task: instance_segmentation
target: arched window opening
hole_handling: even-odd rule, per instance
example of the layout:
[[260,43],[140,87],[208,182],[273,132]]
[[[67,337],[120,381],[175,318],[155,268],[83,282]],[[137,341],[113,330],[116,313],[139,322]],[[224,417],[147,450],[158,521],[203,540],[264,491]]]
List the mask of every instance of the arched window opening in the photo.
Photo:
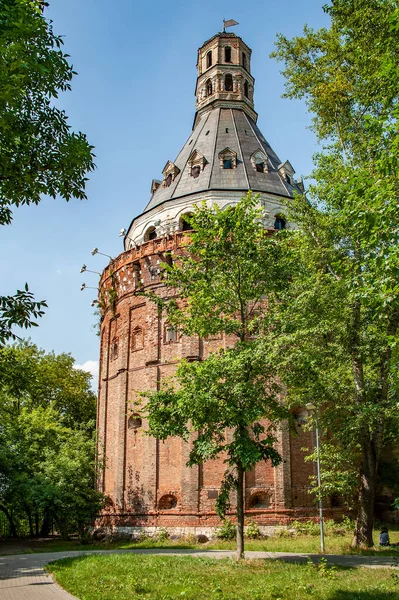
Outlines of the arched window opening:
[[155,227],[152,226],[147,229],[144,236],[144,240],[147,241],[151,240],[156,239],[157,236]]
[[165,182],[165,186],[168,187],[171,185],[172,181],[172,175],[171,173],[166,177]]
[[192,226],[186,218],[191,216],[191,214],[186,214],[181,217],[181,225],[180,229],[183,231],[193,231],[193,227]]
[[334,508],[340,508],[345,506],[345,504],[344,499],[340,496],[336,494],[333,494],[331,497],[331,507]]
[[166,494],[161,497],[158,503],[158,508],[161,510],[169,510],[174,509],[177,505],[177,499],[174,495],[170,494]]
[[244,83],[244,91],[245,97],[249,98],[249,88],[248,83],[246,80]]
[[249,501],[249,508],[258,509],[266,508],[270,508],[270,496],[267,494],[263,492],[259,492],[252,495]]
[[263,162],[257,162],[256,165],[256,171],[259,172],[264,173],[265,171],[265,163]]
[[201,168],[200,165],[194,165],[191,169],[191,176],[194,178],[198,178],[201,172]]
[[228,73],[228,74],[225,75],[225,91],[233,91],[233,79],[232,75]]
[[242,65],[244,69],[247,69],[247,57],[245,53],[243,51],[242,54]]
[[304,423],[305,424],[307,420],[308,416],[308,414],[307,410],[302,407],[297,407],[292,410],[292,414],[296,425],[300,429]]
[[128,429],[132,429],[135,430],[139,429],[142,425],[142,420],[139,414],[135,413],[136,414],[131,415],[128,420]]
[[225,62],[230,63],[231,61],[231,48],[230,46],[226,46],[224,50],[224,52]]
[[213,94],[213,89],[212,82],[209,78],[206,83],[206,96],[209,96]]
[[286,221],[281,215],[277,215],[275,219],[274,225],[274,229],[278,230],[282,230],[286,228]]
[[207,68],[211,67],[212,65],[212,51],[209,51],[207,54],[206,60]]

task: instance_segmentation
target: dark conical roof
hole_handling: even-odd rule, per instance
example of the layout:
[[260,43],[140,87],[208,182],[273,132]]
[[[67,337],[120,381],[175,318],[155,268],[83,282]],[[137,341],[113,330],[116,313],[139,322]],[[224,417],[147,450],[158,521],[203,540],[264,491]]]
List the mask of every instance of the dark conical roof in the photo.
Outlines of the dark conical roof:
[[[253,120],[243,110],[232,108],[215,108],[200,116],[197,125],[174,162],[179,172],[169,187],[159,186],[146,207],[145,212],[167,201],[191,194],[213,190],[238,190],[270,193],[291,198],[294,190],[300,190],[294,182],[290,184],[278,170],[282,163],[266,140]],[[195,150],[206,159],[205,167],[197,178],[191,177],[189,160]],[[226,147],[237,154],[237,165],[235,169],[221,169],[219,155]],[[258,172],[254,167],[251,157],[260,150],[267,156],[267,172]]]

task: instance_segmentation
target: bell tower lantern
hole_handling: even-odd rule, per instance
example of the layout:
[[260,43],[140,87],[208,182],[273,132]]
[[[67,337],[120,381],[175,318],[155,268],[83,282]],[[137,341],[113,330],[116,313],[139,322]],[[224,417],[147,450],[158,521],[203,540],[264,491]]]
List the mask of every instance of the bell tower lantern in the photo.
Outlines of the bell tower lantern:
[[251,49],[234,33],[224,32],[217,34],[207,41],[203,45],[198,51],[198,59],[197,64],[198,76],[195,94],[197,111],[196,117],[211,108],[219,107],[224,108],[242,108],[256,123],[257,115],[254,109],[253,97],[254,89],[254,79],[251,74]]

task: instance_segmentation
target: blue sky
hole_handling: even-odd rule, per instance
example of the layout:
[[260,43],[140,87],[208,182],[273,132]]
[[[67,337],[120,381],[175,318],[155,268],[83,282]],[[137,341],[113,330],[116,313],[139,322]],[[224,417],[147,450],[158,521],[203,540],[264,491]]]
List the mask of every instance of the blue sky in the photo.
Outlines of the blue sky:
[[307,128],[311,120],[303,103],[282,99],[284,81],[279,72],[282,67],[269,58],[277,32],[290,36],[299,35],[305,22],[316,29],[329,23],[322,9],[323,0],[287,0],[283,3],[269,2],[248,4],[235,1],[203,0],[199,3],[122,0],[111,2],[104,0],[52,0],[46,14],[53,22],[55,33],[64,35],[65,47],[78,74],[72,82],[72,91],[60,98],[59,105],[65,109],[73,129],[84,131],[95,148],[97,170],[91,175],[87,190],[89,201],[44,199],[38,207],[23,207],[15,210],[13,225],[2,228],[0,263],[2,278],[2,293],[13,293],[27,281],[38,299],[47,299],[49,306],[38,327],[25,334],[46,351],[70,352],[80,364],[94,370],[98,356],[98,339],[93,328],[95,321],[91,302],[96,296],[96,290],[80,291],[81,282],[96,288],[98,275],[78,272],[83,263],[96,272],[106,267],[106,257],[90,255],[94,246],[114,257],[123,250],[118,232],[140,213],[149,200],[151,180],[159,177],[167,159],[173,160],[190,133],[195,109],[196,53],[199,46],[222,28],[223,18],[237,20],[240,24],[232,30],[243,38],[252,50],[252,73],[255,78],[255,107],[259,115],[258,123],[264,135],[282,160],[289,159],[299,176],[308,174],[312,166],[311,158],[316,148],[313,134]]

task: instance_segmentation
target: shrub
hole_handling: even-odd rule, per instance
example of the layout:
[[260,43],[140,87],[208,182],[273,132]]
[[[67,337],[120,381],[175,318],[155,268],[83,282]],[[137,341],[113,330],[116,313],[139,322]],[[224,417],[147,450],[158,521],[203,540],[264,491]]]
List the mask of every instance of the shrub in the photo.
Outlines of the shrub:
[[251,520],[248,520],[247,523],[246,532],[246,536],[250,539],[259,539],[262,535],[259,528],[259,525],[255,522]]
[[191,533],[184,535],[184,541],[189,544],[192,545],[196,544],[197,542],[197,537],[195,534]]
[[[337,522],[333,520],[328,520],[324,521],[324,530],[326,535],[344,535],[353,531],[355,527],[354,522],[347,516],[343,518],[341,522]],[[308,521],[294,521],[291,525],[295,530],[296,534],[308,535],[313,536],[319,535],[320,531],[320,526],[318,521],[316,522],[310,520]]]
[[325,522],[325,530],[327,534],[334,535],[344,535],[353,532],[355,528],[355,523],[349,519],[346,515],[341,522],[337,522],[333,520],[329,520]]
[[168,531],[164,528],[160,528],[157,532],[157,540],[160,542],[165,542],[170,536]]
[[302,534],[306,535],[315,536],[319,534],[320,532],[319,524],[310,520],[305,522],[297,521],[292,522],[292,526],[295,530],[297,534]]
[[221,525],[216,528],[215,532],[216,538],[230,541],[236,538],[236,526],[227,518],[223,520]]
[[275,536],[281,538],[292,538],[295,534],[296,532],[291,529],[280,529],[275,532]]

